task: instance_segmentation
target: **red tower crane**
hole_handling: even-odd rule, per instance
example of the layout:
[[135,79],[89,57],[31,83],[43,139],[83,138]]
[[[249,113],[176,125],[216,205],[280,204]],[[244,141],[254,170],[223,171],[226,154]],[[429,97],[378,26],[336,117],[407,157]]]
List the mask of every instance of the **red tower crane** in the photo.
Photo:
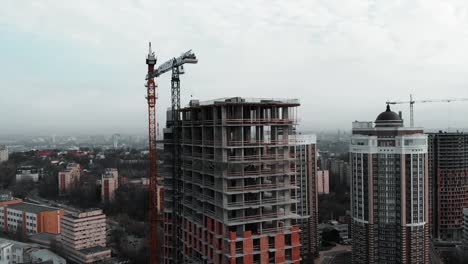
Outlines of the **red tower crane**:
[[[177,58],[174,58],[164,63],[155,70],[154,68],[157,61],[155,54],[152,50],[150,42],[149,45],[149,52],[146,61],[148,68],[146,79],[148,111],[149,159],[149,169],[150,189],[149,193],[150,205],[149,211],[150,229],[150,264],[159,264],[161,254],[159,238],[159,227],[161,220],[160,213],[158,209],[159,198],[157,194],[158,181],[157,180],[157,140],[158,124],[156,120],[156,103],[157,95],[156,90],[157,86],[154,79],[167,72],[172,70],[171,91],[171,96],[173,124],[175,128],[174,142],[179,139],[177,126],[179,121],[180,97],[180,85],[179,74],[183,74],[183,64],[187,63],[194,64],[198,62],[194,53],[190,50],[184,53]],[[180,186],[177,185],[180,174],[177,166],[173,166],[174,170],[173,177],[173,186],[174,193],[173,202],[174,210],[178,209],[180,205],[178,199],[180,195]],[[174,154],[173,158],[175,165],[178,165],[180,154],[178,151],[178,146],[174,144]],[[177,243],[178,220],[174,220],[174,224],[173,228],[174,234],[173,242]],[[173,263],[177,263],[178,250],[177,245],[173,250],[175,255]],[[177,219],[177,217],[172,218]]]
[[157,191],[157,163],[156,138],[157,134],[156,111],[156,84],[152,75],[157,60],[153,51],[152,53],[151,43],[149,43],[149,52],[145,63],[148,65],[147,92],[148,113],[149,157],[149,171],[150,189],[149,193],[150,205],[149,219],[150,223],[150,263],[155,264],[160,264],[160,247],[158,230],[160,219],[160,215],[157,209],[158,202]]

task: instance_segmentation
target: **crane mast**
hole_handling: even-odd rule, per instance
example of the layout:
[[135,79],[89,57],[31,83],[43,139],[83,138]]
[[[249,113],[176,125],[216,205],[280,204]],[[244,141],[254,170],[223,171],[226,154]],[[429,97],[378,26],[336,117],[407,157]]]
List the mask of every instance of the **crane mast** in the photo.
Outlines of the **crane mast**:
[[151,43],[149,43],[149,52],[146,61],[148,68],[146,78],[148,110],[149,144],[149,149],[150,207],[150,264],[159,264],[161,259],[161,254],[159,239],[159,229],[161,218],[158,210],[159,198],[157,195],[157,189],[158,185],[157,178],[157,151],[156,147],[158,128],[158,124],[156,120],[156,103],[157,95],[156,90],[157,86],[154,79],[167,72],[172,70],[171,87],[171,104],[173,135],[172,146],[173,156],[172,160],[173,176],[172,182],[173,196],[172,202],[173,207],[172,226],[172,233],[173,248],[172,253],[173,263],[181,263],[180,226],[180,219],[181,205],[180,201],[182,188],[180,178],[181,174],[180,163],[181,160],[180,149],[180,80],[179,75],[184,73],[183,64],[196,64],[198,61],[194,53],[190,50],[184,53],[180,56],[172,59],[162,64],[156,69],[154,67],[157,61],[154,53],[151,48]]
[[149,215],[150,227],[150,264],[160,264],[160,251],[159,234],[158,230],[160,221],[160,214],[157,209],[158,208],[157,185],[158,187],[157,178],[157,152],[156,147],[157,133],[156,110],[156,84],[153,76],[152,75],[157,60],[151,47],[151,43],[149,43],[149,52],[146,61],[147,66],[148,64],[147,93],[146,97],[148,105],[148,121],[149,157],[149,173],[150,189],[149,193],[150,205]]
[[182,187],[180,166],[181,162],[180,148],[180,128],[179,124],[180,116],[180,82],[179,75],[180,73],[178,65],[172,68],[171,89],[171,109],[173,125],[173,145],[172,152],[173,150],[172,165],[173,172],[172,185],[173,195],[172,204],[173,208],[172,225],[172,230],[173,234],[172,238],[173,244],[173,249],[172,253],[173,263],[180,263],[181,255],[181,247],[180,240],[181,236],[180,219],[181,205],[180,201],[181,197],[181,191]]

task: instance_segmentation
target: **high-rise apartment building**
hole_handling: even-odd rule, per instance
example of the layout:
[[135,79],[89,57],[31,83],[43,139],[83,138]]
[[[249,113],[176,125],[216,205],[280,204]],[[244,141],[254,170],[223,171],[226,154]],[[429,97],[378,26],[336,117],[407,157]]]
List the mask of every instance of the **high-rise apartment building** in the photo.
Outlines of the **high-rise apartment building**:
[[428,135],[429,139],[429,170],[431,201],[431,225],[433,238],[445,241],[461,241],[463,229],[463,208],[468,208],[468,134],[464,133],[432,133]]
[[332,178],[332,183],[335,187],[340,185],[344,186],[349,187],[349,180],[350,170],[348,162],[346,162],[342,160],[336,159],[332,159],[330,163],[331,163],[330,168],[330,178]]
[[63,249],[69,259],[76,263],[94,263],[105,260],[110,258],[111,254],[111,250],[106,247],[106,216],[99,208],[87,211],[67,214],[62,217],[61,226],[61,233],[60,238]]
[[64,171],[59,172],[58,177],[59,194],[62,195],[67,194],[71,189],[73,187],[77,185],[80,179],[81,173],[81,168],[79,164],[71,163],[72,164],[68,164],[68,165]]
[[[173,258],[179,258],[178,263],[300,263],[300,227],[297,223],[301,216],[294,211],[298,200],[293,196],[297,186],[295,162],[296,158],[290,153],[291,145],[290,140],[294,134],[294,126],[296,122],[295,107],[299,106],[298,100],[270,100],[235,98],[228,98],[205,102],[191,101],[190,105],[180,111],[181,120],[178,128],[170,127],[171,119],[168,117],[168,127],[165,131],[165,139],[170,142],[176,128],[180,137],[174,141],[181,152],[180,177],[176,184],[181,191],[179,197],[174,197],[172,174],[166,172],[164,180],[164,263],[176,263]],[[179,215],[180,233],[174,234],[172,220]],[[164,147],[170,155],[171,143]],[[174,207],[174,198],[179,198],[180,203]]]
[[101,201],[105,203],[108,203],[114,200],[115,195],[115,191],[116,191],[119,185],[119,179],[118,170],[115,168],[106,168],[104,172],[101,177]]
[[353,263],[429,263],[429,191],[427,149],[427,137],[420,128],[407,128],[403,126],[403,120],[387,106],[387,110],[379,115],[375,122],[375,126],[370,122],[354,122],[353,126],[350,149],[350,162],[352,167],[351,188],[351,197],[353,252]]
[[466,253],[464,254],[468,254],[468,208],[464,208],[463,211],[463,225],[462,244],[462,250]]
[[298,201],[296,209],[296,212],[304,218],[299,220],[301,230],[301,254],[303,263],[313,263],[314,258],[318,256],[318,232],[317,228],[318,222],[318,207],[317,184],[316,178],[317,176],[317,152],[316,135],[296,135],[293,141],[294,143],[290,152],[296,157],[296,181],[299,188],[295,190],[295,196]]
[[4,145],[0,145],[0,163],[3,162],[8,161],[9,157],[9,155],[8,148]]
[[329,194],[329,171],[327,170],[318,170],[317,173],[317,184],[318,194]]

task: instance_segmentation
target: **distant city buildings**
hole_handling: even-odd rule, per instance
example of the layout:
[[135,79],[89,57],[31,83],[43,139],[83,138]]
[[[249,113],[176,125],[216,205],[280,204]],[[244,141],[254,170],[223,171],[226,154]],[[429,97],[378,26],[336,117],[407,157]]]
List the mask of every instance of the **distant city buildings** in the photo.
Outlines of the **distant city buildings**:
[[339,159],[332,159],[330,163],[330,178],[332,179],[334,186],[338,186],[341,185],[349,187],[350,175],[350,168],[349,163]]
[[427,143],[427,137],[420,128],[403,128],[403,120],[387,106],[387,110],[378,116],[373,127],[372,122],[354,122],[353,126],[350,150],[352,171],[351,186],[352,232],[353,246],[352,259],[354,263],[429,263],[429,193]]
[[329,171],[327,170],[318,170],[317,173],[317,186],[318,194],[329,194]]
[[119,185],[119,177],[118,172],[116,168],[107,168],[101,177],[101,201],[105,203],[108,203],[114,200],[115,195],[115,191],[116,191]]
[[433,238],[447,242],[452,241],[461,241],[463,238],[463,209],[468,207],[468,134],[464,133],[441,133],[429,133],[429,169],[431,201],[431,220],[432,234]]
[[9,155],[8,148],[4,145],[0,145],[0,163],[7,161],[8,161],[9,157]]
[[298,201],[296,210],[298,214],[304,217],[299,220],[301,228],[301,254],[302,260],[306,263],[313,262],[314,258],[318,256],[318,234],[317,230],[318,220],[317,174],[317,152],[316,135],[296,135],[291,151],[296,156],[296,180],[299,188],[295,190],[295,196]]
[[121,182],[123,186],[123,184],[140,185],[145,186],[149,186],[149,178],[146,177],[142,178],[132,179],[128,179],[128,178],[124,176],[120,176],[120,182]]
[[67,214],[62,217],[60,241],[64,251],[69,259],[79,264],[86,263],[94,263],[99,261],[103,261],[111,257],[111,250],[106,247],[106,217],[100,209],[99,209]]
[[79,164],[72,163],[68,165],[64,171],[59,172],[58,177],[59,194],[64,195],[68,193],[71,189],[73,187],[77,185],[80,179],[81,175],[81,168]]
[[24,181],[29,180],[35,182],[37,182],[39,179],[42,171],[36,167],[34,166],[21,166],[17,168],[16,175],[16,182]]
[[113,148],[116,149],[119,147],[120,134],[113,134],[112,138],[113,144]]

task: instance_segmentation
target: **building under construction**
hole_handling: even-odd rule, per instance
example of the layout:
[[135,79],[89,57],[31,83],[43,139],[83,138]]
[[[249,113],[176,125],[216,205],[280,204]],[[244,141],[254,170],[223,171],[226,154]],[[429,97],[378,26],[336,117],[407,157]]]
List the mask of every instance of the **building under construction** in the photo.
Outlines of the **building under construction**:
[[431,220],[432,236],[436,239],[446,241],[461,241],[463,237],[463,208],[468,208],[468,134],[464,133],[445,133],[442,132],[429,134],[429,169],[431,200]]
[[[166,153],[161,172],[164,177],[164,232],[163,255],[164,263],[300,263],[301,257],[300,225],[306,217],[303,212],[298,212],[299,201],[304,199],[298,190],[302,180],[297,178],[296,166],[295,141],[296,109],[300,101],[277,99],[272,100],[246,99],[239,97],[202,102],[192,100],[188,107],[180,109],[180,121],[175,122],[172,113],[168,111],[167,127],[164,131]],[[316,196],[304,204],[316,211]],[[315,163],[315,147],[313,155],[306,156]],[[316,189],[314,180],[306,184]],[[170,153],[181,153],[179,158]],[[316,240],[310,246],[316,246]]]

